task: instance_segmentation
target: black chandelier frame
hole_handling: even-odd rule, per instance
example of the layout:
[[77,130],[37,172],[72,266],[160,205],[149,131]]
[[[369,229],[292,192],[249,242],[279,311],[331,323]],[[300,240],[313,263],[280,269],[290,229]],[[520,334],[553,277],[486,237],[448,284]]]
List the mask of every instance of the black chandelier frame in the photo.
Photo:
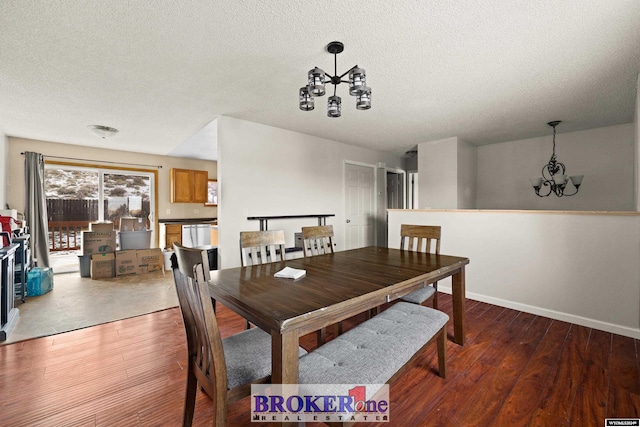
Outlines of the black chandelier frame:
[[[564,164],[558,160],[555,152],[556,144],[556,126],[562,121],[552,121],[547,124],[553,128],[553,148],[552,155],[548,163],[542,167],[542,179],[538,178],[539,182],[532,182],[534,189],[536,195],[540,197],[546,197],[553,193],[558,197],[567,196],[572,196],[578,193],[582,180],[583,176],[572,176],[567,179],[565,174],[566,168]],[[575,188],[574,193],[564,193],[569,179]],[[560,175],[565,178],[557,183],[556,175]],[[548,189],[546,194],[540,192],[543,186]]]
[[[308,85],[301,88],[299,93],[300,109],[304,111],[310,111],[314,109],[314,97],[325,95],[325,90],[324,85],[329,84],[333,84],[333,95],[328,98],[328,108],[327,115],[330,117],[341,117],[341,98],[337,96],[337,86],[342,83],[346,83],[350,85],[349,94],[357,97],[356,108],[362,110],[371,109],[371,88],[366,86],[366,70],[359,68],[357,64],[338,76],[337,67],[337,55],[344,51],[344,43],[337,41],[333,41],[327,45],[326,49],[330,54],[334,55],[334,74],[332,75],[317,67],[309,71],[308,76],[309,78]],[[349,74],[348,80],[343,78]]]

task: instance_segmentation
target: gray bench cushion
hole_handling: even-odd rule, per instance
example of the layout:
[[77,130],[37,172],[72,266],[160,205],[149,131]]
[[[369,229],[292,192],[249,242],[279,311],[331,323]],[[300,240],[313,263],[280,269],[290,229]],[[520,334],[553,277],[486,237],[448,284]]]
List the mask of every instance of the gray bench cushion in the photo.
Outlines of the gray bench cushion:
[[423,306],[400,302],[299,359],[299,384],[349,384],[353,383],[372,384],[384,384],[423,346],[446,324],[449,318],[445,313]]
[[[230,389],[240,385],[249,383],[257,379],[271,375],[271,335],[258,328],[253,328],[225,338],[222,340],[227,370],[227,387]],[[300,347],[299,354],[301,356],[308,353]]]
[[415,304],[421,304],[429,298],[436,292],[434,287],[432,285],[428,285],[427,287],[421,288],[406,295],[400,298],[401,300]]

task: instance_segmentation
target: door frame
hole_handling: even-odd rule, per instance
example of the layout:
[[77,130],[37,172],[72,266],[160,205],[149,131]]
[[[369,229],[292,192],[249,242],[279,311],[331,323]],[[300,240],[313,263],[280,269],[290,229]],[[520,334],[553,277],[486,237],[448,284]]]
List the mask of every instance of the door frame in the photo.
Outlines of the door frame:
[[[403,205],[401,209],[406,209],[407,205],[407,173],[405,170],[398,168],[393,168],[387,167],[385,174],[385,191],[387,187],[387,173],[393,173],[402,176],[401,180],[403,184],[402,195],[402,205]],[[385,205],[388,205],[388,194],[387,192],[385,203]]]
[[[346,220],[348,215],[346,198],[347,192],[346,183],[346,171],[347,165],[351,165],[369,168],[373,170],[374,181],[373,192],[373,210],[374,216],[377,220],[378,214],[378,202],[377,198],[378,190],[378,175],[377,166],[374,164],[370,164],[362,162],[349,160],[343,160],[342,181],[342,203],[343,205],[342,210],[343,214],[342,231],[344,238],[344,248],[347,249],[347,241],[346,243],[347,231]],[[377,224],[374,224],[374,245],[377,245],[378,239]]]

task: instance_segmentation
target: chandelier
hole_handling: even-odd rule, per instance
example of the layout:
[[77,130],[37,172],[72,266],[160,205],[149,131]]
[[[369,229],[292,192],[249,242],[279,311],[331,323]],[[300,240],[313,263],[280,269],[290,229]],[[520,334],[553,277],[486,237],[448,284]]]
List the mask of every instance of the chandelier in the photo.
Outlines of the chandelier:
[[[336,87],[341,83],[349,83],[349,94],[356,97],[356,108],[360,110],[366,110],[371,108],[371,89],[366,86],[366,75],[365,70],[360,68],[356,65],[341,75],[337,74],[337,54],[341,53],[344,49],[343,43],[337,41],[333,41],[327,45],[326,50],[330,53],[334,55],[334,75],[328,74],[317,66],[308,72],[308,85],[299,89],[299,106],[302,111],[310,111],[314,109],[314,97],[325,95],[325,84],[329,83],[334,85],[333,96],[328,96],[328,106],[327,113],[328,117],[341,117],[341,98],[336,95]],[[348,81],[343,79],[348,73]]]
[[[553,150],[552,155],[548,163],[542,167],[542,177],[538,177],[530,179],[532,185],[536,194],[540,197],[546,197],[553,193],[558,197],[576,195],[583,180],[584,175],[570,176],[568,179],[565,173],[565,165],[556,160],[555,148],[556,126],[562,121],[552,121],[547,124],[553,128]],[[575,189],[575,192],[569,194],[565,193],[569,180]],[[548,187],[548,191],[544,194],[540,194],[541,186]]]

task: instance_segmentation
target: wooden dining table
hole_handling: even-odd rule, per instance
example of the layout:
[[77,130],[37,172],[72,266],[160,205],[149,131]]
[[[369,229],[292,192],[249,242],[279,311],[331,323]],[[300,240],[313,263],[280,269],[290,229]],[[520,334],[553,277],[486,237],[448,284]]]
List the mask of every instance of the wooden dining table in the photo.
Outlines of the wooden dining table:
[[[367,247],[323,255],[258,265],[211,271],[209,289],[211,297],[229,308],[260,328],[270,333],[272,338],[272,383],[293,384],[298,382],[298,355],[299,337],[393,301],[419,288],[448,277],[452,277],[454,342],[464,345],[465,303],[465,267],[469,262],[469,258],[407,251],[381,247]],[[284,266],[306,270],[306,276],[296,280],[274,277]]]

